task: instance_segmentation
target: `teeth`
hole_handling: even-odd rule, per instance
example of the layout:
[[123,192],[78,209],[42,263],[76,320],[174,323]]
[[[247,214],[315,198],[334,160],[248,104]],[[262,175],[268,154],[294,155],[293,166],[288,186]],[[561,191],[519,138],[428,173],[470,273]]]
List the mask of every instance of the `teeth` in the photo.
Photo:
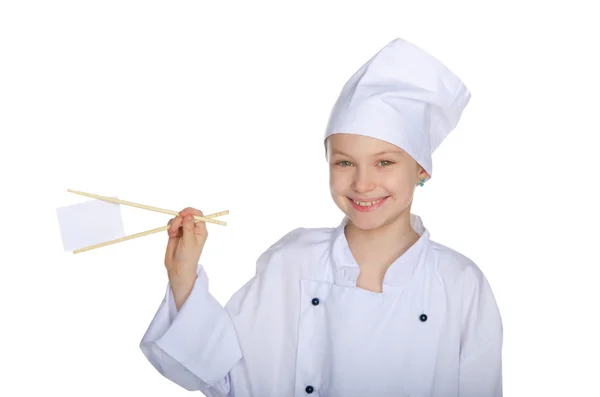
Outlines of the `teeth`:
[[366,202],[362,202],[354,200],[353,201],[354,203],[361,206],[370,206],[376,204],[381,201],[381,200]]

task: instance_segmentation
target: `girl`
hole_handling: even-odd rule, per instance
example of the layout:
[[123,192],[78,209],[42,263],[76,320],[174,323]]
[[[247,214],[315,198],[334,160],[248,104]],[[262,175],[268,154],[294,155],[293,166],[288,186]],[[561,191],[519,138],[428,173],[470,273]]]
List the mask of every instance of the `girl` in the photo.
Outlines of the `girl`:
[[209,294],[207,277],[199,260],[208,235],[204,222],[194,223],[192,214],[203,215],[198,209],[186,208],[171,220],[165,260],[169,283],[166,295],[139,346],[151,364],[164,376],[187,390],[197,390],[210,397],[287,396],[370,397],[408,396],[471,397],[500,397],[502,393],[502,322],[491,288],[478,266],[463,255],[430,239],[420,217],[410,212],[414,189],[432,176],[431,154],[455,127],[471,96],[463,83],[435,58],[405,40],[397,39],[389,43],[355,73],[345,85],[333,109],[325,136],[325,153],[330,166],[330,185],[332,198],[345,216],[336,228],[298,228],[283,236],[258,258],[255,275],[223,307]]

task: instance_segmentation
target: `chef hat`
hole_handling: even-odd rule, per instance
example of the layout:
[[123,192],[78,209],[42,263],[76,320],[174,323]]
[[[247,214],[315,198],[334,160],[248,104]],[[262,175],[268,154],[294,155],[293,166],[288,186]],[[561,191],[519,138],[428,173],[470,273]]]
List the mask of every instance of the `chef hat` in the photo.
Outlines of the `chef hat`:
[[333,134],[340,133],[356,134],[373,137],[396,145],[413,157],[428,173],[432,176],[432,164],[431,155],[458,123],[464,109],[470,100],[471,94],[460,79],[438,60],[418,47],[402,39],[395,39],[378,52],[351,77],[344,86],[331,112],[324,139]]

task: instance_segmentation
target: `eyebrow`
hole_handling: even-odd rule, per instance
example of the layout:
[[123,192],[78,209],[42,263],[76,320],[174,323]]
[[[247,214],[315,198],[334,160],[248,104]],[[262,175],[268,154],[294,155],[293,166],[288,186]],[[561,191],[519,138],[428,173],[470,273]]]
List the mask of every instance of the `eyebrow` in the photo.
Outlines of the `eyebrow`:
[[[373,156],[379,156],[385,154],[393,154],[391,153],[401,154],[404,152],[400,150],[393,150],[391,151],[383,151],[373,154]],[[341,151],[337,149],[333,149],[332,152],[332,154],[338,154],[349,157],[353,157],[352,156]]]

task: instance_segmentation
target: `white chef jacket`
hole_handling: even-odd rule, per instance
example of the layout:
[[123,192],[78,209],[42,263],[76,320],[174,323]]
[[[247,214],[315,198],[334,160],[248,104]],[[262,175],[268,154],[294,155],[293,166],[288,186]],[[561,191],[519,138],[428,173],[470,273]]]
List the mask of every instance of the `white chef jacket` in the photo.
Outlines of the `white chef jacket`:
[[501,317],[491,289],[482,271],[467,257],[430,239],[420,217],[411,213],[411,226],[420,236],[419,240],[394,262],[386,272],[381,294],[356,287],[359,269],[351,253],[344,233],[347,217],[335,228],[298,228],[285,235],[259,257],[255,276],[236,292],[223,308],[208,291],[208,280],[202,264],[198,265],[198,278],[189,297],[177,314],[170,287],[140,343],[142,352],[161,375],[188,390],[198,390],[206,396],[252,397],[391,397],[502,397],[502,374],[501,355],[503,334]]

